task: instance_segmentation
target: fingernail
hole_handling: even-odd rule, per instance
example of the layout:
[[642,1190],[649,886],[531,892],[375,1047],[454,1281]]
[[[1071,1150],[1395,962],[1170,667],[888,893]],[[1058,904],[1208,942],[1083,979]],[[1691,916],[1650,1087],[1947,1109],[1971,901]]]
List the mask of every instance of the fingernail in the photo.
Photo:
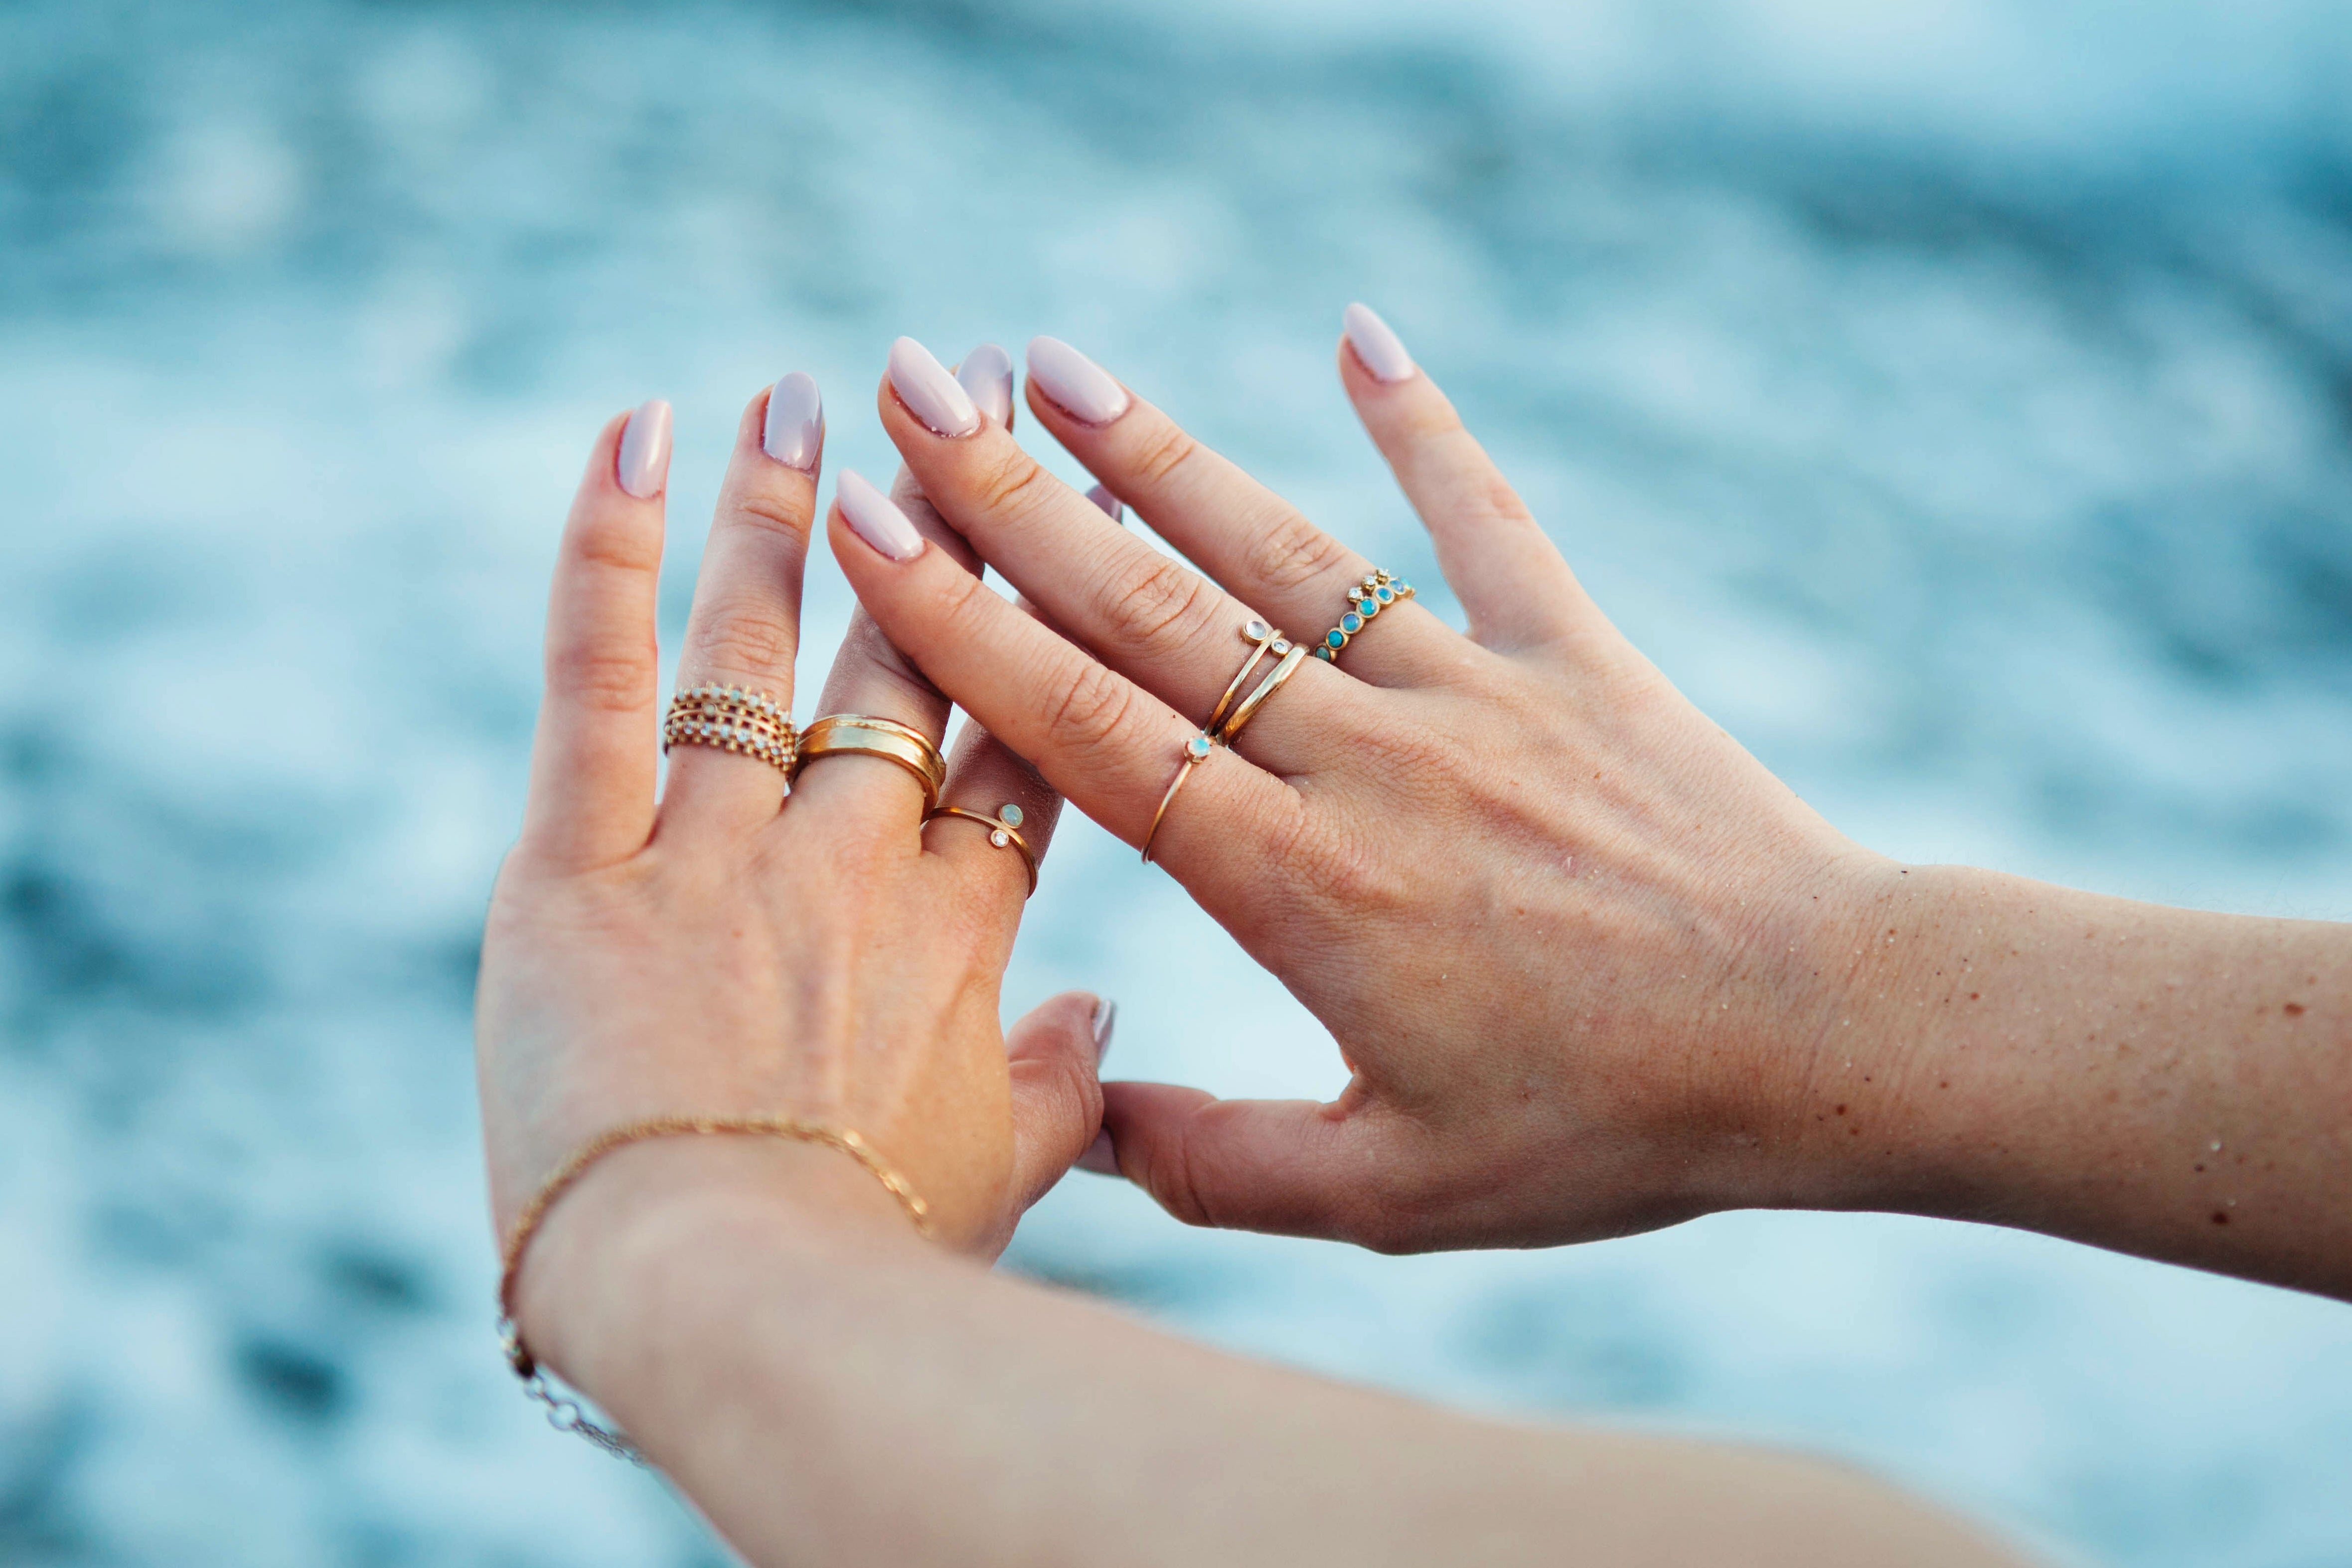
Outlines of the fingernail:
[[904,335],[894,342],[888,355],[888,378],[900,399],[932,433],[950,438],[969,435],[979,427],[980,416],[965,389],[919,342]]
[[1097,1136],[1076,1163],[1077,1168],[1102,1175],[1118,1176],[1122,1173],[1118,1165],[1114,1143],[1108,1130],[1098,1131]]
[[662,492],[669,456],[672,416],[671,405],[656,397],[646,401],[631,414],[625,427],[617,453],[615,479],[625,491],[639,499],[651,499]]
[[955,372],[955,379],[981,412],[1009,430],[1013,423],[1013,366],[1006,351],[993,342],[981,344],[967,355]]
[[1117,1020],[1118,1006],[1114,999],[1099,999],[1093,1016],[1093,1039],[1098,1066],[1106,1056],[1113,1037]]
[[1098,365],[1068,344],[1047,335],[1033,338],[1027,348],[1028,373],[1047,398],[1082,423],[1099,426],[1113,421],[1126,411],[1130,401],[1124,388]]
[[780,379],[772,390],[763,429],[762,447],[768,456],[782,464],[814,474],[817,470],[823,446],[824,426],[821,395],[812,376],[795,371]]
[[1102,484],[1097,482],[1086,492],[1087,498],[1103,510],[1113,522],[1123,522],[1123,503]]
[[902,510],[884,493],[855,471],[844,468],[837,482],[836,499],[845,521],[861,539],[878,552],[894,561],[908,562],[922,552],[926,541]]
[[1360,301],[1349,304],[1344,313],[1344,331],[1360,362],[1378,381],[1393,384],[1412,377],[1416,368],[1398,336],[1379,315]]

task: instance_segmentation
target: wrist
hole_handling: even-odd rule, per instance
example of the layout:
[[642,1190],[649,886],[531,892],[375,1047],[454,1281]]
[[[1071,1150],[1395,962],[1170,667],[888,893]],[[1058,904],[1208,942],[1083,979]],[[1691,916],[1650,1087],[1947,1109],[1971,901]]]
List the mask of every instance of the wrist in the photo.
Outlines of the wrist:
[[616,1414],[630,1399],[634,1379],[648,1363],[642,1352],[663,1323],[663,1301],[677,1282],[741,1247],[785,1247],[876,1256],[926,1247],[895,1197],[850,1155],[828,1146],[771,1136],[727,1134],[650,1139],[621,1148],[596,1163],[552,1207],[528,1247],[516,1285],[514,1317],[536,1358]]

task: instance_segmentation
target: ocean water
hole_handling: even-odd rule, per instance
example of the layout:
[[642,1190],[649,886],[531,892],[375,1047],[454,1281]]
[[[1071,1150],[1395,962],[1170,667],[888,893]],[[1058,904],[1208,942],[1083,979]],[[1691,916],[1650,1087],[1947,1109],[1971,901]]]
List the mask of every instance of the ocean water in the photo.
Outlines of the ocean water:
[[[1370,300],[1453,394],[1612,614],[1692,695],[1845,828],[1874,846],[2217,908],[2352,917],[2352,5],[1686,0],[1680,4],[877,4],[178,5],[25,0],[0,5],[0,1559],[11,1563],[714,1563],[725,1554],[657,1483],[544,1428],[493,1353],[467,1017],[482,901],[520,805],[546,564],[582,449],[601,418],[653,394],[675,400],[673,638],[737,409],[783,369],[812,371],[832,398],[832,467],[888,468],[866,400],[891,334],[911,331],[947,355],[1046,331],[1073,340],[1449,608],[1423,540],[1350,420],[1329,368],[1340,306]],[[2352,1309],[1983,1228],[1871,1216],[1724,1215],[1647,1237],[1545,1254],[1387,1259],[1305,1242],[1184,1231],[1123,1185],[1075,1175],[1036,1212],[1008,1260],[1222,1343],[1485,1408],[1788,1440],[1860,1460],[2075,1562],[2282,1568],[2352,1563]],[[1008,986],[1013,1007],[1076,984],[1122,1002],[1112,1069],[1244,1093],[1326,1093],[1342,1078],[1327,1037],[1155,871],[1074,819],[1048,865]],[[808,642],[829,647],[848,598],[820,560]]]

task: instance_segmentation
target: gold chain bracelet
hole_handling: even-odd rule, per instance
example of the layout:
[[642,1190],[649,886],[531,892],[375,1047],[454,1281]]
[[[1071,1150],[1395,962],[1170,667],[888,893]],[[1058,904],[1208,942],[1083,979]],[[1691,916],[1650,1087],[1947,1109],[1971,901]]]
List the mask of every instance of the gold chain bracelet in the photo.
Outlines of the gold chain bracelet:
[[699,1117],[673,1115],[645,1120],[609,1130],[584,1143],[542,1184],[516,1221],[502,1252],[498,1328],[503,1354],[529,1396],[545,1406],[551,1426],[575,1433],[609,1453],[644,1466],[644,1457],[623,1435],[589,1419],[577,1401],[552,1393],[515,1319],[514,1297],[525,1253],[554,1205],[600,1160],[624,1147],[651,1139],[696,1135],[761,1135],[818,1144],[845,1152],[874,1175],[899,1204],[920,1236],[932,1237],[929,1205],[899,1172],[885,1162],[856,1131],[784,1117]]

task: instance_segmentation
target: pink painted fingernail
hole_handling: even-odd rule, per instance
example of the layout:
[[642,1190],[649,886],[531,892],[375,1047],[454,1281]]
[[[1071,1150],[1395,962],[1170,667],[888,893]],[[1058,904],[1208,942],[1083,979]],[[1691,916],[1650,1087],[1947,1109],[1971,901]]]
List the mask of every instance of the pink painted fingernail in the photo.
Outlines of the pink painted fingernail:
[[1013,369],[1008,352],[993,342],[981,344],[967,355],[956,370],[955,378],[980,411],[1009,430],[1014,417]]
[[968,435],[979,427],[980,416],[967,391],[922,345],[911,338],[901,336],[893,342],[888,358],[888,377],[900,400],[934,434],[950,438]]
[[926,541],[903,511],[883,492],[854,470],[844,469],[837,482],[836,499],[845,518],[855,532],[873,549],[893,561],[905,562],[922,552]]
[[1108,1130],[1101,1131],[1087,1150],[1076,1163],[1076,1167],[1095,1173],[1116,1177],[1121,1174],[1113,1141]]
[[1093,1039],[1098,1065],[1106,1055],[1111,1042],[1117,1021],[1118,1006],[1114,1000],[1101,999],[1097,1001],[1093,1018]]
[[1130,405],[1127,392],[1106,371],[1071,346],[1048,335],[1033,338],[1027,348],[1028,371],[1032,380],[1049,400],[1083,423],[1100,426],[1117,419]]
[[1411,378],[1417,368],[1397,335],[1379,315],[1359,301],[1347,306],[1343,318],[1345,333],[1360,362],[1380,382],[1392,384]]
[[670,452],[672,409],[664,399],[650,399],[631,413],[624,430],[616,457],[616,480],[626,492],[639,499],[651,499],[663,491]]
[[1090,487],[1086,493],[1087,497],[1107,514],[1113,522],[1123,521],[1123,503],[1099,482]]
[[762,449],[774,460],[813,474],[817,471],[823,447],[824,423],[820,392],[814,379],[803,373],[793,371],[779,380],[772,390],[762,436]]

